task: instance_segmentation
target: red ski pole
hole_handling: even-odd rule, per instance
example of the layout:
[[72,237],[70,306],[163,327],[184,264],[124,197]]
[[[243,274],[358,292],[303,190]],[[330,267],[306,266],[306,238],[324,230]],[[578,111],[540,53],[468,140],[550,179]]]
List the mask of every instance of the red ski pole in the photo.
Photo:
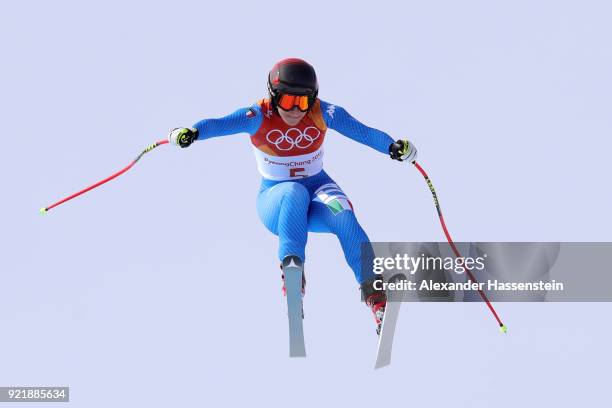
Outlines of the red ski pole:
[[133,167],[140,158],[146,153],[152,150],[158,146],[168,143],[168,140],[164,139],[157,142],[147,147],[127,166],[121,170],[114,174],[88,187],[69,196],[64,198],[53,204],[49,206],[41,208],[39,212],[43,215],[51,209],[64,203],[89,191],[95,188],[112,180],[126,172]]
[[[442,228],[447,239],[455,255],[459,258],[463,258],[458,250],[449,233],[444,220],[436,193],[432,183],[423,168],[415,161],[412,162],[425,179],[432,194]],[[507,327],[505,326],[483,290],[479,289],[478,291],[482,299],[483,299],[499,325],[501,333],[507,333]],[[477,281],[469,269],[465,267],[468,276],[475,284]]]

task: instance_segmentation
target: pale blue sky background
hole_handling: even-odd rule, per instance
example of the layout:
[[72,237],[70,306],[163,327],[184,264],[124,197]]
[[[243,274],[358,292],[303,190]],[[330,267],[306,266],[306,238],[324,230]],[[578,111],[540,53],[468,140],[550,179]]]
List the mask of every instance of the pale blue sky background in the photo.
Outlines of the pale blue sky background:
[[[164,138],[170,128],[225,114],[265,96],[265,75],[276,60],[292,55],[308,59],[318,70],[322,99],[341,105],[365,123],[414,142],[439,194],[448,225],[456,241],[610,241],[612,195],[609,188],[612,109],[612,6],[606,1],[248,2],[109,2],[23,1],[3,4],[0,13],[1,76],[0,109],[5,143],[0,168],[3,190],[1,203],[0,385],[71,385],[72,407],[136,407],[256,405],[311,407],[315,404],[374,407],[400,402],[404,406],[516,407],[598,405],[606,399],[610,354],[609,304],[498,304],[511,332],[501,337],[483,304],[404,304],[399,324],[392,367],[373,372],[376,339],[370,313],[359,301],[358,289],[333,236],[311,234],[307,255],[306,335],[308,359],[288,360],[286,312],[280,288],[275,238],[259,223],[254,204],[259,181],[247,136],[240,135],[199,143],[186,150],[161,146],[120,179],[39,217],[37,210],[122,168],[148,143]],[[352,199],[359,219],[373,241],[443,241],[429,190],[417,171],[330,131],[326,146],[326,168]]]

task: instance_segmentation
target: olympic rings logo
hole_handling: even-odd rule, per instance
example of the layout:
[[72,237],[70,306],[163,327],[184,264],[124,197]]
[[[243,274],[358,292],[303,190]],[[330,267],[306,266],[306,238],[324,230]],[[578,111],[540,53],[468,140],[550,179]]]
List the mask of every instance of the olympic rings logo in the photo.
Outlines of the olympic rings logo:
[[288,151],[296,147],[300,149],[305,149],[313,145],[314,141],[318,139],[321,134],[320,130],[313,126],[311,126],[306,128],[302,131],[296,128],[290,128],[284,133],[280,130],[274,129],[267,133],[266,140],[273,145],[279,150],[284,151]]

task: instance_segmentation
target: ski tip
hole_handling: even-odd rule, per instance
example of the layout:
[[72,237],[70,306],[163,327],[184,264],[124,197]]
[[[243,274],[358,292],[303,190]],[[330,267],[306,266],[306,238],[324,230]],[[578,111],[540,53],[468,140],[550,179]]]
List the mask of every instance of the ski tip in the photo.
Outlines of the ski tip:
[[390,363],[378,363],[374,366],[374,370],[376,370],[386,367],[390,365]]
[[504,334],[507,334],[508,329],[507,328],[505,325],[501,325],[500,328],[500,332]]
[[44,207],[40,208],[39,213],[39,214],[43,215],[47,213],[47,208]]

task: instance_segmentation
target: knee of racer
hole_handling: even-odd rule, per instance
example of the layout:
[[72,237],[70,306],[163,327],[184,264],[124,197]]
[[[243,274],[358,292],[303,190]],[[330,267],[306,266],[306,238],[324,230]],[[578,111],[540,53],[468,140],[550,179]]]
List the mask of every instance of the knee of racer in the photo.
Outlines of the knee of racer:
[[301,205],[307,208],[310,200],[310,195],[306,187],[301,184],[294,182],[282,183],[282,196],[283,202],[290,202],[296,204]]
[[295,214],[307,214],[310,201],[310,196],[307,188],[300,184],[295,182],[285,182],[276,185],[266,192],[259,194],[257,202],[257,211],[260,219],[267,229],[276,235],[279,235],[279,227],[278,223],[280,214],[289,212]]

